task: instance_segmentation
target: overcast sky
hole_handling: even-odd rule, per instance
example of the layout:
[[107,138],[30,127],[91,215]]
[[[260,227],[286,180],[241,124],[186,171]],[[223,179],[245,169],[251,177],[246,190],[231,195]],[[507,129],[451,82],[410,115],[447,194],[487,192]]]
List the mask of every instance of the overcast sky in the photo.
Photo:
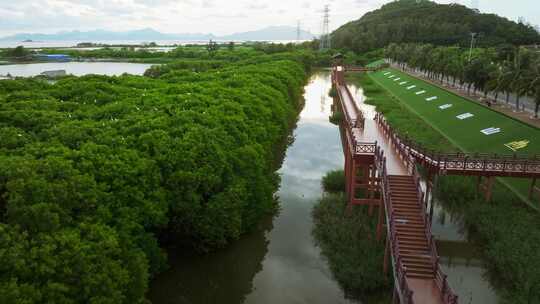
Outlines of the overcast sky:
[[[322,30],[322,9],[326,3],[330,5],[330,28],[334,29],[349,21],[357,19],[365,13],[391,1],[385,0],[227,0],[0,0],[0,36],[23,32],[42,33],[50,33],[65,30],[82,30],[103,29],[119,31],[138,29],[149,27],[167,33],[211,33],[220,35],[257,29],[273,25],[286,25],[295,26],[299,19],[303,28],[317,34]],[[521,15],[530,23],[540,24],[540,0],[478,0],[481,11],[495,13],[516,20]],[[472,0],[451,1],[447,0],[438,0],[435,2],[444,3],[458,2],[470,6]]]

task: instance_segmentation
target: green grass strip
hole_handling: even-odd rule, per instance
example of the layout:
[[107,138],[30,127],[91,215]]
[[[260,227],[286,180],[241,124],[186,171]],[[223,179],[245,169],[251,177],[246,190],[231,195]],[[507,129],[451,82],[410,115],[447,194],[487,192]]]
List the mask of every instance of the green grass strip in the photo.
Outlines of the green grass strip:
[[[495,153],[502,156],[515,153],[505,145],[510,143],[528,141],[527,145],[516,152],[520,155],[531,155],[540,153],[540,130],[534,127],[497,112],[429,83],[392,68],[387,68],[377,72],[370,73],[369,77],[395,97],[406,108],[418,116],[441,134],[456,147],[465,152]],[[529,179],[501,178],[501,182],[510,188],[524,201],[536,208],[535,204],[528,199],[528,192],[530,183]],[[479,131],[492,127],[501,129],[500,133],[485,135]],[[461,120],[456,117],[469,112],[475,116],[467,119]],[[451,107],[444,109],[439,108],[450,103]],[[430,101],[426,99],[436,97]],[[410,88],[413,84],[417,87]],[[416,94],[423,91],[426,93]],[[451,150],[447,148],[442,150]]]

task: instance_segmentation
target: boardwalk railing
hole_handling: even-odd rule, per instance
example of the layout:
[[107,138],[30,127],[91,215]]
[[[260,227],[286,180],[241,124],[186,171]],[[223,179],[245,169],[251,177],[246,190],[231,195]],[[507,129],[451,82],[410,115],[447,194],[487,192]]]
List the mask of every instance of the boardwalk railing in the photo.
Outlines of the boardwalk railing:
[[[414,304],[413,297],[413,292],[407,281],[407,270],[401,258],[396,225],[396,217],[392,202],[392,194],[390,190],[385,157],[382,149],[376,143],[361,142],[359,134],[364,127],[365,118],[356,104],[352,95],[347,87],[339,82],[340,77],[336,75],[334,70],[332,77],[340,101],[341,109],[344,115],[346,128],[345,132],[347,145],[354,155],[373,155],[375,164],[381,183],[381,193],[386,212],[387,232],[389,240],[389,247],[395,284],[401,304]],[[440,267],[438,254],[431,233],[431,226],[430,219],[427,213],[425,204],[422,203],[424,195],[420,185],[420,177],[417,171],[418,158],[413,156],[414,153],[389,126],[385,125],[384,129],[386,134],[391,140],[397,153],[407,168],[408,172],[414,179],[418,198],[426,225],[424,232],[429,243],[429,250],[434,272],[435,281],[441,293],[444,304],[457,304],[457,297],[449,286],[445,276]],[[381,115],[378,123],[386,124]]]
[[[435,281],[441,293],[443,303],[448,304],[458,304],[458,298],[449,285],[446,274],[444,274],[439,262],[439,257],[431,230],[431,220],[424,202],[424,193],[422,190],[420,182],[421,178],[417,168],[417,160],[409,154],[406,146],[399,144],[399,137],[388,128],[384,132],[389,138],[399,156],[406,165],[409,174],[414,178],[417,195],[421,208],[424,221],[426,223],[424,232],[427,240],[429,240],[428,246],[430,253],[430,258],[433,266]],[[382,152],[377,145],[375,156],[377,167],[381,172],[382,190],[382,194],[386,210],[390,215],[387,219],[388,227],[388,234],[390,238],[392,246],[392,254],[397,256],[397,261],[394,266],[395,270],[396,286],[399,286],[401,291],[405,297],[411,296],[411,299],[402,299],[407,303],[413,303],[412,298],[412,292],[408,286],[401,282],[402,278],[406,273],[400,260],[399,249],[396,236],[394,216],[394,211],[392,207],[391,193],[388,187],[388,178],[386,172],[386,161]]]
[[[347,86],[341,85],[338,82],[339,77],[336,74],[335,69],[332,74],[332,81],[335,83],[335,87],[340,101],[341,110],[345,117],[347,124],[350,128],[359,128],[363,129],[365,120],[364,115],[354,100],[354,98],[351,93],[351,92]],[[344,91],[347,96],[343,96],[343,91]],[[347,105],[344,104],[347,103]]]
[[407,304],[413,304],[413,292],[409,286],[406,279],[406,269],[403,264],[399,252],[399,244],[397,240],[397,231],[395,225],[395,213],[392,207],[391,198],[391,193],[389,187],[389,182],[387,173],[386,160],[384,156],[384,151],[378,146],[376,146],[375,157],[375,162],[380,176],[383,201],[385,206],[386,211],[387,232],[390,243],[390,252],[391,254],[395,285],[398,291],[398,295],[400,298],[400,303]]
[[377,149],[376,143],[370,143],[364,142],[354,141],[354,148],[355,154],[374,154],[376,151],[376,147]]
[[350,66],[346,66],[345,69],[346,72],[364,72],[377,71],[381,68],[379,67],[366,67]]
[[540,155],[527,156],[490,154],[474,153],[443,153],[428,149],[409,138],[402,138],[386,121],[382,115],[378,113],[375,118],[385,133],[391,134],[394,144],[404,150],[418,161],[423,166],[442,175],[450,174],[455,175],[503,176],[514,177],[540,177]]

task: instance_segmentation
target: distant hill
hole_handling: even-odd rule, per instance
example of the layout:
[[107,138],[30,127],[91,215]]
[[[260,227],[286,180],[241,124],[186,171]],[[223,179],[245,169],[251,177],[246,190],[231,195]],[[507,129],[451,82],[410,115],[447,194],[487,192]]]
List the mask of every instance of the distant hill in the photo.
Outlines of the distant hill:
[[347,48],[358,51],[365,51],[383,47],[392,42],[416,42],[431,43],[439,45],[453,45],[458,44],[466,46],[470,41],[470,32],[479,33],[478,46],[492,46],[507,43],[516,45],[540,43],[540,34],[531,26],[514,22],[494,14],[483,14],[478,11],[456,4],[438,4],[434,2],[425,0],[399,0],[384,5],[380,8],[366,14],[359,19],[345,24],[332,33],[332,40],[333,46]]
[[84,31],[66,31],[53,34],[23,33],[1,38],[1,40],[14,41],[22,41],[26,40],[41,41],[90,41],[90,42],[106,40],[190,40],[205,40],[213,38],[215,36],[208,34],[168,34],[159,32],[149,28],[146,29],[118,32],[102,30]]
[[[23,41],[27,40],[38,41],[78,41],[93,42],[104,41],[127,40],[149,41],[160,40],[177,40],[181,41],[206,40],[212,39],[219,40],[295,40],[297,35],[296,28],[284,26],[275,26],[254,31],[244,32],[220,37],[212,34],[192,33],[176,34],[162,33],[149,28],[138,30],[119,32],[108,31],[104,30],[82,31],[74,31],[60,32],[55,34],[21,33],[6,37],[0,38],[0,40],[9,41]],[[301,39],[313,39],[314,35],[305,31],[301,31]]]
[[[297,29],[293,27],[285,26],[272,26],[260,30],[237,33],[230,35],[219,37],[219,39],[228,40],[290,40],[297,40]],[[311,40],[316,37],[312,33],[305,31],[301,30],[300,35],[300,40]]]

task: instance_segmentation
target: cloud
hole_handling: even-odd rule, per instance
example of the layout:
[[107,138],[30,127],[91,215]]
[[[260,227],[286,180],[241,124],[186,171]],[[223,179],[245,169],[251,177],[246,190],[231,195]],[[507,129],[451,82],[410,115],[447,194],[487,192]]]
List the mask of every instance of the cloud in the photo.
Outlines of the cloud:
[[[331,4],[330,10],[331,27],[335,28],[349,21],[357,19],[370,10],[376,8],[391,0],[305,0],[296,1],[286,0],[86,0],[0,0],[0,36],[21,32],[39,32],[48,33],[66,30],[84,30],[103,29],[120,31],[150,27],[163,32],[177,33],[182,32],[211,32],[218,35],[257,29],[274,25],[284,25],[295,26],[299,19],[305,29],[319,30],[322,19],[322,9],[325,4]],[[525,6],[514,7],[513,15],[520,9],[525,17],[533,23],[540,24],[540,15],[528,16]],[[523,0],[534,6],[537,0]],[[489,5],[495,8],[503,4],[495,4],[495,0]],[[207,18],[222,20],[218,24]],[[437,0],[437,2],[449,2],[449,0]]]
[[203,0],[202,3],[202,7],[205,8],[210,8],[214,7],[214,1],[210,0]]
[[267,9],[269,7],[268,4],[260,2],[255,2],[253,3],[249,3],[246,7],[249,9],[254,10],[258,10]]
[[242,13],[230,14],[223,14],[215,13],[217,14],[213,14],[207,15],[207,17],[224,19],[228,19],[243,18],[247,17],[247,15]]

